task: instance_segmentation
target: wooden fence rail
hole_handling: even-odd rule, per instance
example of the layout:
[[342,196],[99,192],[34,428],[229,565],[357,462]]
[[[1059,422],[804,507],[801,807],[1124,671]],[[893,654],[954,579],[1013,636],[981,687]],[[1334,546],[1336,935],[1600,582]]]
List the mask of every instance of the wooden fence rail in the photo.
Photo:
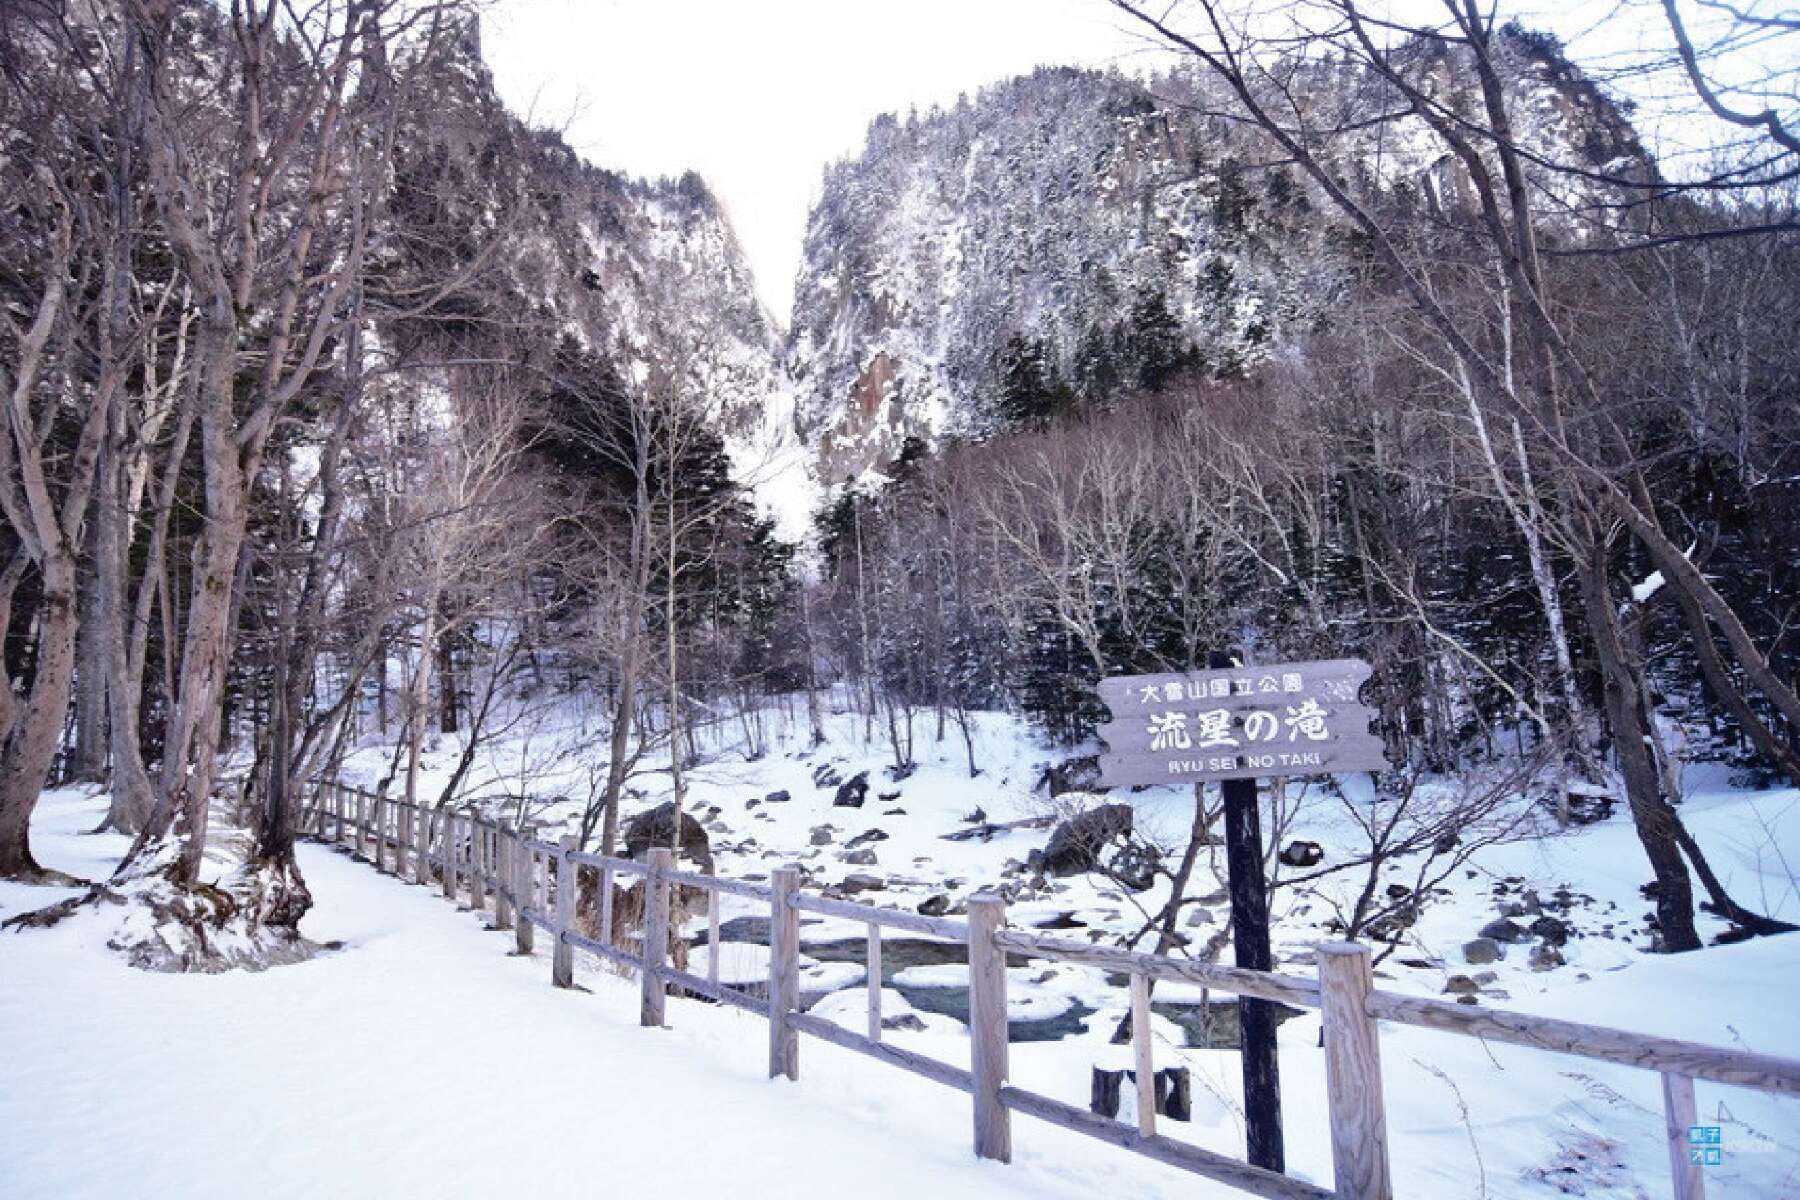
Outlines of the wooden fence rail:
[[[415,805],[330,781],[317,786],[300,812],[300,831],[366,858],[379,869],[429,886],[435,868],[445,896],[485,915],[492,897],[495,929],[512,931],[519,954],[533,954],[538,929],[550,936],[552,984],[571,988],[577,949],[637,972],[641,991],[640,1022],[663,1026],[669,987],[755,1014],[769,1022],[769,1075],[799,1080],[799,1035],[808,1035],[970,1095],[975,1154],[1009,1162],[1015,1111],[1256,1195],[1287,1200],[1393,1200],[1380,1061],[1381,1020],[1647,1069],[1660,1074],[1675,1200],[1705,1200],[1704,1179],[1687,1152],[1687,1129],[1695,1123],[1694,1080],[1800,1096],[1800,1061],[1530,1015],[1453,1004],[1375,990],[1367,947],[1349,943],[1318,946],[1315,978],[1246,970],[1109,948],[1006,927],[1004,901],[985,893],[969,900],[967,920],[923,916],[805,893],[799,867],[778,868],[766,885],[677,869],[669,849],[652,849],[644,862],[582,852],[572,836],[546,843],[533,828],[501,825],[477,812]],[[1329,1190],[1156,1132],[1149,983],[1153,980],[1182,982],[1321,1011],[1333,1172]],[[1128,977],[1138,1099],[1136,1124],[1129,1124],[1008,1084],[1007,953],[1124,973]],[[884,928],[961,943],[967,948],[970,981],[970,1066],[947,1063],[882,1040],[881,938]],[[866,1035],[799,1010],[800,914],[804,912],[857,922],[868,930],[868,1022]],[[723,894],[770,906],[770,962],[764,995],[723,984],[719,976],[719,901]],[[676,887],[706,892],[709,964],[705,978],[667,961]],[[613,941],[613,880],[638,878],[644,890],[642,930],[634,948]],[[578,875],[584,868],[598,873],[598,939],[577,930]]]

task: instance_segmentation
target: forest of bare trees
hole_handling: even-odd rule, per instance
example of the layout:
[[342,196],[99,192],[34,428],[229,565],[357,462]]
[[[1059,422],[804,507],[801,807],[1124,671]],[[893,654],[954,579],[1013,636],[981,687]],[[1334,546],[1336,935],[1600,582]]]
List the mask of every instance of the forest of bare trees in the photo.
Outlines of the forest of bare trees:
[[[188,923],[290,935],[311,901],[294,859],[294,798],[359,743],[385,748],[384,791],[443,808],[478,774],[483,745],[518,732],[534,702],[579,695],[596,717],[584,835],[611,854],[633,779],[659,760],[681,806],[701,724],[731,726],[751,755],[766,751],[765,708],[804,704],[817,742],[822,705],[851,706],[902,779],[921,739],[958,739],[971,777],[983,771],[970,714],[1017,710],[1082,773],[1104,674],[1196,667],[1224,647],[1263,659],[1366,656],[1395,772],[1380,797],[1403,813],[1416,778],[1526,765],[1510,782],[1560,822],[1594,794],[1620,797],[1643,845],[1662,948],[1696,948],[1697,903],[1751,935],[1786,928],[1728,889],[1681,818],[1683,760],[1723,759],[1747,774],[1800,782],[1800,359],[1795,207],[1800,153],[1788,115],[1725,82],[1731,33],[1694,34],[1671,1],[1659,26],[1692,120],[1725,128],[1705,163],[1659,164],[1603,89],[1545,41],[1457,0],[1415,26],[1336,0],[1291,29],[1244,22],[1229,5],[1113,6],[1181,62],[1156,87],[1232,131],[1235,171],[1217,199],[1222,230],[1309,224],[1329,300],[1257,364],[1201,358],[1147,305],[1087,381],[1064,379],[1021,338],[994,345],[997,426],[906,445],[882,471],[831,489],[807,546],[783,544],[751,499],[761,465],[728,453],[742,372],[736,320],[675,266],[625,302],[561,257],[587,176],[554,141],[500,115],[476,82],[471,15],[455,3],[19,3],[0,15],[0,386],[5,396],[0,587],[0,875],[43,879],[28,833],[38,794],[54,782],[104,782],[131,853],[93,894],[136,892]],[[213,803],[226,793],[253,813],[254,851],[221,889],[201,874]],[[1579,161],[1518,133],[1527,93],[1591,124]],[[1373,855],[1443,839],[1443,811],[1371,831]],[[419,764],[436,731],[462,739],[448,787],[425,793]],[[1487,820],[1496,792],[1471,788],[1465,824]],[[540,798],[522,781],[493,783],[521,811]],[[1185,867],[1207,833],[1201,797]],[[1351,929],[1382,916],[1370,892]]]

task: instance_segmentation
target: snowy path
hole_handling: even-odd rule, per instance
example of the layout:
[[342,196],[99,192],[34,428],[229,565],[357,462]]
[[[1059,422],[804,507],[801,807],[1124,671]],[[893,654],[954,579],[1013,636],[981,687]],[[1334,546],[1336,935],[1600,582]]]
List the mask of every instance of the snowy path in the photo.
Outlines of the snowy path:
[[[808,1040],[798,1086],[766,1080],[766,1025],[748,1016],[689,1003],[671,1004],[669,1031],[638,1028],[635,987],[609,975],[584,975],[590,994],[550,988],[548,956],[510,957],[511,936],[488,932],[429,889],[405,886],[337,853],[308,844],[300,854],[318,906],[306,923],[313,938],[343,940],[342,952],[263,974],[160,976],[130,970],[95,944],[104,926],[86,918],[47,933],[0,937],[0,1197],[60,1197],[647,1195],[1024,1197],[1225,1195],[1205,1183],[1033,1125],[1013,1167],[972,1158],[966,1098]],[[97,821],[105,805],[64,794],[47,797],[38,823],[41,857],[65,869],[97,872],[119,848],[114,838],[72,836]],[[0,913],[52,898],[43,890],[4,886]]]

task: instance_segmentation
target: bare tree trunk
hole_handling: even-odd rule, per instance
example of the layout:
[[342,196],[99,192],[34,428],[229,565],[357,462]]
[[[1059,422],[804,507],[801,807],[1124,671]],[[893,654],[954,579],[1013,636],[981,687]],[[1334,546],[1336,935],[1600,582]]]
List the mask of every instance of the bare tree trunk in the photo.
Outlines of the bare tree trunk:
[[822,707],[819,700],[816,673],[817,657],[809,591],[803,578],[799,588],[801,602],[802,624],[805,641],[804,652],[806,656],[805,675],[806,702],[810,731],[811,745],[815,747],[828,741],[822,718]]
[[[38,569],[41,587],[35,672],[25,702],[17,708],[0,744],[0,878],[37,879],[45,875],[29,849],[29,821],[54,761],[70,696],[78,621],[76,548],[93,488],[93,471],[110,409],[124,376],[116,361],[106,364],[87,407],[76,446],[66,465],[61,502],[52,493],[52,482],[33,402],[39,387],[45,353],[64,316],[71,250],[72,221],[66,213],[54,234],[45,284],[28,330],[19,339],[15,377],[0,367],[0,392],[6,395],[5,431],[0,431],[0,506]],[[121,283],[109,261],[103,286],[102,311],[108,311]]]
[[57,552],[42,564],[43,590],[39,613],[36,667],[32,685],[0,747],[0,878],[33,880],[46,874],[32,855],[29,844],[29,822],[53,762],[61,734],[74,669],[77,610],[73,553]]
[[435,589],[425,605],[425,624],[421,633],[414,675],[408,697],[406,746],[407,758],[404,798],[408,804],[417,803],[417,786],[425,727],[427,723],[432,669],[438,637],[438,605]]
[[1650,731],[1634,669],[1621,636],[1608,582],[1604,539],[1596,534],[1582,571],[1584,606],[1600,662],[1607,714],[1613,730],[1615,753],[1622,773],[1635,828],[1653,871],[1657,921],[1662,950],[1675,952],[1698,949],[1701,944],[1694,923],[1694,905],[1690,879],[1677,842],[1673,814],[1665,800],[1650,741]]
[[[146,825],[154,804],[153,788],[143,759],[139,733],[142,655],[138,655],[134,672],[125,623],[127,519],[122,492],[122,465],[119,452],[123,428],[121,414],[115,412],[101,463],[96,491],[95,552],[99,602],[97,614],[104,651],[112,765],[109,811],[102,827],[135,836]],[[155,582],[153,569],[141,585],[146,603],[139,607],[148,623],[147,600]],[[160,539],[152,538],[153,547],[160,553]],[[166,529],[166,514],[159,517]]]
[[457,679],[455,673],[454,648],[456,633],[454,629],[445,627],[445,621],[440,621],[441,628],[436,640],[436,652],[438,657],[439,703],[439,731],[446,734],[457,732],[459,723]]
[[107,685],[105,631],[100,615],[101,606],[96,531],[89,525],[89,560],[84,570],[78,565],[79,595],[79,617],[76,638],[76,665],[73,686],[74,734],[68,749],[65,777],[70,782],[99,783],[105,780],[107,761]]

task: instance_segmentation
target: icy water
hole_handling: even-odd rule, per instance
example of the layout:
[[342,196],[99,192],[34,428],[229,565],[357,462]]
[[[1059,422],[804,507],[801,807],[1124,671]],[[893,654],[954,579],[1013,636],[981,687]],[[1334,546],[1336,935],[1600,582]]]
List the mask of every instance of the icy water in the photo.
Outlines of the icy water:
[[[882,938],[882,985],[899,992],[915,1009],[951,1017],[966,1025],[969,1019],[969,990],[965,985],[923,986],[895,982],[895,975],[911,967],[967,963],[966,947],[958,943],[897,936]],[[1239,1047],[1239,1016],[1236,998],[1196,1002],[1153,1002],[1152,1010],[1182,1027],[1188,1047],[1222,1049]],[[1086,1031],[1096,1009],[1078,1001],[1071,1008],[1053,1017],[1010,1021],[1011,1039],[1020,1042],[1054,1041]],[[867,939],[853,937],[824,942],[805,942],[803,953],[822,962],[866,963]],[[769,919],[743,916],[721,925],[721,943],[769,944]],[[1127,983],[1120,977],[1107,980],[1123,994]],[[1026,966],[1024,957],[1009,956],[1009,966]],[[1282,1020],[1296,1011],[1276,1006]],[[704,934],[693,945],[705,945]]]

